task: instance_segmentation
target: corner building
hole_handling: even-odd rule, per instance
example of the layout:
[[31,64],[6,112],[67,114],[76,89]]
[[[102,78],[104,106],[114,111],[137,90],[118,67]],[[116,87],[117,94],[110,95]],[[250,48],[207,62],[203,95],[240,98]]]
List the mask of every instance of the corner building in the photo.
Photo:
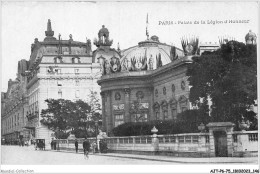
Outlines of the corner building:
[[[135,46],[124,50],[116,49],[111,49],[110,46],[105,48],[101,45],[98,46],[95,59],[98,59],[102,70],[102,75],[98,83],[101,87],[103,124],[103,130],[111,134],[111,130],[115,127],[126,122],[144,122],[152,120],[161,120],[176,119],[177,114],[191,108],[189,100],[189,87],[186,75],[187,66],[191,61],[192,54],[197,52],[198,42],[194,42],[190,43],[186,42],[183,43],[184,51],[178,48],[160,42],[158,36],[153,36],[145,40],[140,42]],[[99,33],[104,40],[109,40],[104,33],[102,36],[102,28]],[[136,113],[133,108],[137,105],[140,113]],[[197,44],[197,47],[192,47],[192,44]],[[98,42],[102,42],[100,39]]]
[[45,31],[45,36],[44,41],[39,42],[37,38],[32,46],[32,52],[30,57],[28,70],[25,74],[28,80],[27,86],[28,104],[28,109],[27,116],[28,120],[27,127],[31,127],[35,134],[36,138],[44,139],[48,143],[51,139],[53,132],[40,123],[41,118],[40,114],[41,110],[47,108],[47,104],[45,100],[50,98],[57,99],[66,99],[74,101],[79,99],[87,101],[91,90],[99,92],[99,87],[96,82],[100,75],[100,67],[98,63],[96,63],[92,56],[91,41],[87,39],[86,43],[74,41],[71,34],[68,40],[62,40],[60,34],[58,40],[53,36],[55,31],[52,31],[50,19],[47,25],[47,31]]
[[[20,61],[18,69],[19,81],[10,81],[7,94],[2,94],[1,97],[6,99],[1,104],[6,107],[2,114],[2,135],[9,141],[13,141],[18,139],[19,135],[23,135],[24,139],[22,140],[45,139],[46,146],[49,146],[51,140],[54,136],[53,131],[50,130],[40,122],[42,109],[46,109],[47,107],[46,99],[65,99],[74,101],[79,99],[87,102],[91,91],[100,93],[100,88],[97,83],[97,81],[100,77],[100,65],[93,58],[93,54],[90,39],[85,42],[74,41],[71,34],[68,40],[62,40],[60,33],[58,40],[54,36],[54,32],[52,29],[50,20],[48,20],[47,29],[45,33],[46,36],[43,41],[40,41],[36,38],[34,42],[31,46],[31,53],[29,61],[24,60]],[[16,98],[16,90],[19,95]],[[28,134],[25,139],[25,133]]]

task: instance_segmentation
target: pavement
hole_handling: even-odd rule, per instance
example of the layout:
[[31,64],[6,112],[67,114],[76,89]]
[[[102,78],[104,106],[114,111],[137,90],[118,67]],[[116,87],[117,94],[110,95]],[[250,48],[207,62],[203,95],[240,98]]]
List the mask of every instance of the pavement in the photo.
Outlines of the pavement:
[[[233,164],[259,164],[258,159],[258,157],[217,157],[203,158],[183,157],[168,156],[156,155],[146,155],[132,154],[112,153],[95,153],[95,155],[102,156],[110,157],[123,158],[133,159],[142,160],[156,161],[165,162],[175,163],[184,164]],[[60,153],[75,153],[75,151],[58,150],[48,150],[50,151]],[[80,153],[84,153],[82,152],[77,152]]]

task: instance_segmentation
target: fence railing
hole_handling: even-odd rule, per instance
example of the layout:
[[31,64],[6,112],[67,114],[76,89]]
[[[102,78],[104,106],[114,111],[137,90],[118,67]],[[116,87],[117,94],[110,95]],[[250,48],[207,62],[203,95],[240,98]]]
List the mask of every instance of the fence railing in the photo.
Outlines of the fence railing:
[[[199,143],[199,139],[202,138],[206,139],[205,140],[205,143],[209,143],[209,133],[199,133],[195,134],[194,133],[190,134],[181,134],[163,135],[158,135],[157,137],[159,141],[160,144],[179,143],[186,143],[195,144]],[[152,142],[152,135],[149,135],[145,136],[137,136],[119,137],[108,137],[107,139],[107,143],[110,144],[151,144]]]

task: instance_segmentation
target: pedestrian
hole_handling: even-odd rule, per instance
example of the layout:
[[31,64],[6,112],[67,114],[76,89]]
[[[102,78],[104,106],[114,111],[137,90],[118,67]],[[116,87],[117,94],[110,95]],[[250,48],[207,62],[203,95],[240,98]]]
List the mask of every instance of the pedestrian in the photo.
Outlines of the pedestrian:
[[51,150],[54,150],[54,143],[52,138],[51,145]]
[[54,150],[56,150],[56,145],[57,145],[56,141],[54,141],[53,146]]
[[77,152],[78,154],[78,142],[76,138],[75,143],[76,154]]
[[92,144],[93,155],[95,153],[96,149],[96,143],[95,140]]
[[86,137],[83,143],[84,156],[85,160],[87,158],[88,160],[89,156],[88,155],[90,147],[90,143]]

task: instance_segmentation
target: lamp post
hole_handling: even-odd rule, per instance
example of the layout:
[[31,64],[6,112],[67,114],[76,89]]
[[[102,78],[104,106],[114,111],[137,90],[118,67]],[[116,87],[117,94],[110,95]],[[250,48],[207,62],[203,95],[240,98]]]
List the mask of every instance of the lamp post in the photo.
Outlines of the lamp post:
[[96,141],[96,147],[98,152],[98,146],[99,148],[98,142],[97,135],[98,137],[97,131],[98,133],[98,121],[95,121],[95,127]]

